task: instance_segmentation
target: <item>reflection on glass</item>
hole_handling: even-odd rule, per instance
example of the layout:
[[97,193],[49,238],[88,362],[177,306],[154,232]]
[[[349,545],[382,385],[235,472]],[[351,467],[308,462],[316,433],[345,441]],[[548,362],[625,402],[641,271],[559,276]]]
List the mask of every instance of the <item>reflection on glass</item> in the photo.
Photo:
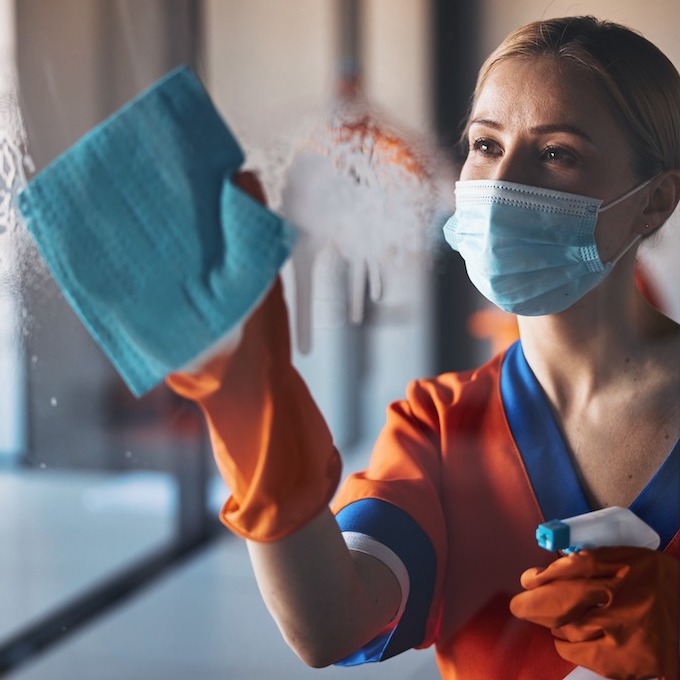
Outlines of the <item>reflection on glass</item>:
[[[99,95],[81,76],[75,97],[61,96],[60,81],[79,76],[70,66],[69,43],[85,50],[105,16],[82,2],[49,4],[0,0],[0,544],[0,675],[8,648],[19,635],[36,630],[57,612],[61,612],[156,555],[166,554],[200,535],[205,514],[203,427],[196,412],[161,387],[140,402],[133,399],[55,288],[12,204],[33,169],[30,156],[40,168],[73,141],[73,130],[55,123],[89,113],[81,134],[98,122]],[[41,41],[33,39],[45,22],[50,24],[50,36]],[[82,69],[91,68],[98,60],[80,60]],[[21,81],[21,113],[18,104],[17,72]],[[23,36],[24,60],[17,59],[21,46]]]

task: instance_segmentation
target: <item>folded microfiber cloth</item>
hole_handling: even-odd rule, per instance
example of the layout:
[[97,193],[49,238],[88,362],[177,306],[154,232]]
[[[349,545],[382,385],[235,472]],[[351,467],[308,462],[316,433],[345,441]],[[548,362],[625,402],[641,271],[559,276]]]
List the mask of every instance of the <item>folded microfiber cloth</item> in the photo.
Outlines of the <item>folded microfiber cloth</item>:
[[292,249],[296,233],[283,220],[234,186],[230,180],[244,160],[242,151],[194,74],[183,66],[163,78],[87,134],[30,181],[19,197],[19,208],[41,254],[66,298],[136,396],[141,396],[169,374],[179,370],[240,325],[266,292]]

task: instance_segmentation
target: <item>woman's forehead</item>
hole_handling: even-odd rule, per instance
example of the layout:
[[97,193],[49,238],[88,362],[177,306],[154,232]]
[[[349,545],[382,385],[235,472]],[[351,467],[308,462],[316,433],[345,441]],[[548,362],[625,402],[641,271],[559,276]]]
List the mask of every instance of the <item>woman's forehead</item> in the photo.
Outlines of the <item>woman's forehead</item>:
[[610,109],[611,103],[603,88],[597,85],[591,77],[575,65],[563,59],[551,55],[547,56],[515,57],[503,59],[492,66],[480,87],[474,103],[471,119],[500,120],[496,122],[531,127],[561,123],[570,124],[583,129],[592,128],[594,133],[603,126],[618,125]]

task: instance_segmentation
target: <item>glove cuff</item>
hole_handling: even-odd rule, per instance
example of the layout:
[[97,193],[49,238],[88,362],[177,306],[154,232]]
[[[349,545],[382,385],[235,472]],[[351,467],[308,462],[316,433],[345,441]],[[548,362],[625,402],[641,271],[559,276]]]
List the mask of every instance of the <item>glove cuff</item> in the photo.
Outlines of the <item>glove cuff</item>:
[[253,541],[268,542],[282,539],[301,528],[318,514],[330,501],[339,483],[341,472],[341,461],[326,423],[302,379],[291,364],[262,366],[249,375],[248,381],[234,380],[239,368],[238,352],[234,355],[220,355],[205,365],[199,374],[173,374],[166,382],[175,392],[198,403],[205,415],[218,468],[232,494],[220,512],[220,520],[237,535]]

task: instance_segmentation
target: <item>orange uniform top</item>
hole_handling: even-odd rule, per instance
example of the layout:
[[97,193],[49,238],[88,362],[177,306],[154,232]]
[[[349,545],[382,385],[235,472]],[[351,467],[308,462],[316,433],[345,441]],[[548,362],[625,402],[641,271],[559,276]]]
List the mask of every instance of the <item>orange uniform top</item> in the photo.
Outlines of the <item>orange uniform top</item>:
[[[535,527],[546,520],[569,517],[591,510],[547,400],[525,359],[519,342],[477,370],[410,383],[405,399],[391,405],[367,470],[345,480],[333,506],[342,531],[370,537],[396,555],[408,571],[409,589],[404,611],[394,626],[341,663],[349,665],[386,659],[409,648],[435,645],[441,674],[447,680],[487,680],[492,677],[525,680],[562,680],[575,666],[557,655],[549,630],[514,618],[507,609],[510,598],[521,590],[519,576],[527,567],[548,565],[556,556],[536,546]],[[662,547],[680,557],[680,447],[677,442],[662,467],[630,508],[661,535]]]

